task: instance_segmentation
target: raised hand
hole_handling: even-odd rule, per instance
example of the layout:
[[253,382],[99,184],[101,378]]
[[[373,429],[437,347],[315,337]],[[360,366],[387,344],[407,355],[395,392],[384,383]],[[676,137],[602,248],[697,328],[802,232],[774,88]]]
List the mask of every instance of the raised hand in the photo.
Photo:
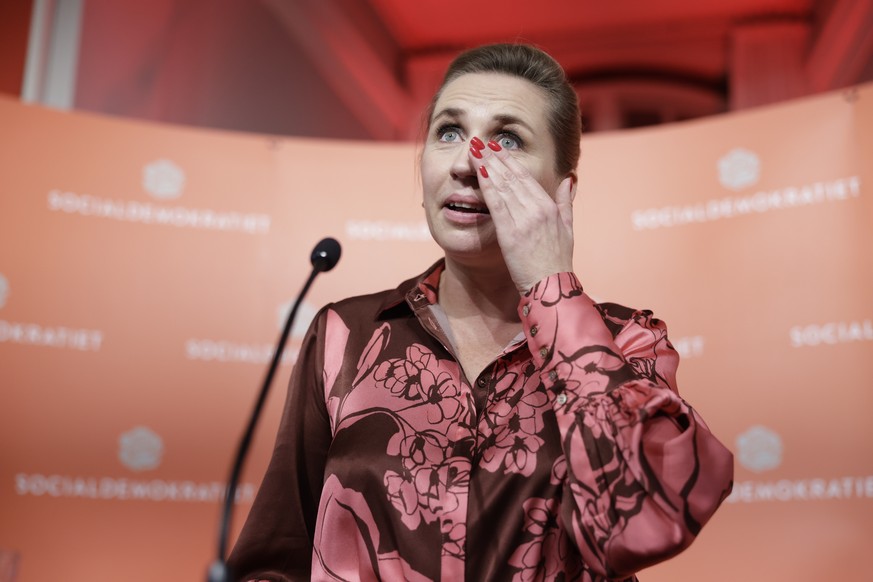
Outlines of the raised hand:
[[483,142],[475,139],[469,153],[471,162],[479,171],[479,186],[495,227],[498,241],[509,272],[520,293],[524,294],[538,281],[555,273],[573,270],[573,223],[572,204],[576,189],[576,176],[568,176],[561,180],[553,193],[547,192],[525,165],[494,141],[490,141],[487,147],[476,147]]

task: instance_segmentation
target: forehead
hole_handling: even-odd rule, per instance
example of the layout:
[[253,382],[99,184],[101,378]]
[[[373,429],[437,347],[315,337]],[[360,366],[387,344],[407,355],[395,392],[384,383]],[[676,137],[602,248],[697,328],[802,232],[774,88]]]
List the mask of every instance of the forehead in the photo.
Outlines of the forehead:
[[434,118],[448,109],[460,110],[464,115],[493,117],[503,115],[516,116],[535,123],[545,122],[548,103],[545,91],[525,79],[501,73],[468,73],[457,78],[445,85],[434,107]]

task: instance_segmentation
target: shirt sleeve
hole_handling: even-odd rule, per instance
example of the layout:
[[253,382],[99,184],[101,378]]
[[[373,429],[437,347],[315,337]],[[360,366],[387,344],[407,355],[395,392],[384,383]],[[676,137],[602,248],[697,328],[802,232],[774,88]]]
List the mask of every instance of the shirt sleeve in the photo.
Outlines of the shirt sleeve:
[[521,299],[519,310],[528,343],[554,407],[561,436],[565,465],[561,518],[587,565],[606,578],[623,578],[686,549],[731,490],[733,472],[733,455],[713,436],[700,416],[679,396],[674,382],[679,356],[668,341],[665,326],[648,311],[634,311],[620,306],[598,307],[584,292],[574,273],[558,273],[539,282]]
[[327,310],[322,310],[310,327],[303,341],[291,378],[283,413],[270,463],[248,517],[228,561],[235,580],[298,581],[309,580],[313,539],[327,453],[331,439],[331,429],[324,401],[323,382],[323,349]]

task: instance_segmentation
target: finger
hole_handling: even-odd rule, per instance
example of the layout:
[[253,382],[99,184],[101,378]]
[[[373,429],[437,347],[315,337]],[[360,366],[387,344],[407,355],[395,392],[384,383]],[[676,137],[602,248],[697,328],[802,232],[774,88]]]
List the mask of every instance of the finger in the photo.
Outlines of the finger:
[[499,220],[504,217],[509,220],[513,220],[513,213],[518,211],[524,198],[518,190],[523,188],[519,180],[505,164],[495,156],[493,151],[486,149],[478,151],[470,150],[471,160],[478,173],[479,188],[492,216]]
[[481,167],[479,179],[480,187],[486,202],[489,206],[498,199],[510,214],[519,211],[530,205],[532,188],[540,187],[527,168],[516,162],[514,170],[507,163],[510,157],[505,151],[499,152],[486,148],[483,152],[483,157],[479,162]]
[[489,169],[482,159],[477,166],[479,189],[482,193],[482,197],[496,225],[504,221],[514,222],[511,210],[517,206],[517,202],[512,201],[512,196],[508,196],[506,191],[503,186],[499,186],[494,183],[494,178],[498,175],[496,169],[492,167]]
[[542,201],[543,197],[550,198],[550,193],[544,191],[541,185],[531,173],[528,167],[519,162],[508,150],[495,146],[499,149],[492,147],[493,142],[489,142],[487,149],[491,150],[492,158],[501,161],[505,167],[502,174],[506,181],[518,181],[524,189],[524,195],[522,202]]

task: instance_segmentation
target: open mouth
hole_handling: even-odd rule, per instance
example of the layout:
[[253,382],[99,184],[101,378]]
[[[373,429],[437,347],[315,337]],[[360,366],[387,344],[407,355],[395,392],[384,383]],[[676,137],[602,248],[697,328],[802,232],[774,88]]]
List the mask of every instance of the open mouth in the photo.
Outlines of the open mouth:
[[488,207],[471,204],[456,202],[451,202],[446,204],[447,209],[458,212],[472,214],[482,214],[486,215],[490,214],[487,208]]

